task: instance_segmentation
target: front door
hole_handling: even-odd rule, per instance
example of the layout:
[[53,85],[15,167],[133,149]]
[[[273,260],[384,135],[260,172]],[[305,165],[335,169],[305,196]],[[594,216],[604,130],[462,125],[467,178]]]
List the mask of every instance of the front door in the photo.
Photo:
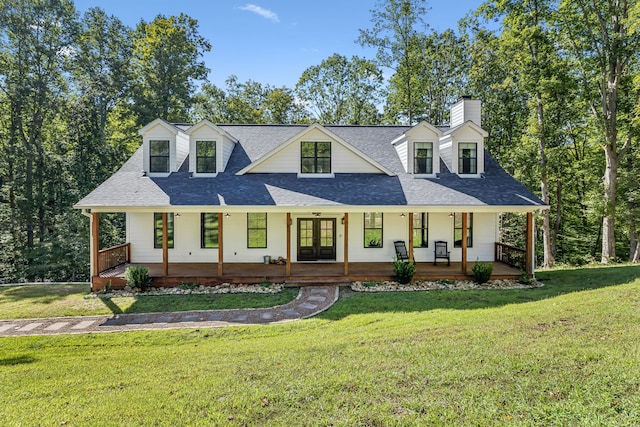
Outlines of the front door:
[[336,222],[335,218],[302,218],[298,220],[298,252],[298,261],[336,260],[336,247],[335,236]]

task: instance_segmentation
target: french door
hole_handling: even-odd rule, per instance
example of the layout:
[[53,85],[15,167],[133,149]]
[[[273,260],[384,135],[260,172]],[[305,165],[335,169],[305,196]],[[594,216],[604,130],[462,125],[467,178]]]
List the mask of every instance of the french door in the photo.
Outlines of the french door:
[[299,218],[297,224],[297,244],[297,257],[298,261],[336,260],[336,241],[335,237],[336,223],[336,218]]

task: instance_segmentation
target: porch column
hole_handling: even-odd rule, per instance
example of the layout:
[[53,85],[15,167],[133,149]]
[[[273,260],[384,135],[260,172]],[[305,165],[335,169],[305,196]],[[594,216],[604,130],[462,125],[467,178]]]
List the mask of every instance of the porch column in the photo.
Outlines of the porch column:
[[286,252],[285,275],[290,277],[291,273],[291,223],[292,221],[290,212],[287,212],[286,217]]
[[349,240],[349,216],[346,211],[344,214],[344,227],[343,234],[344,238],[343,241],[344,246],[343,250],[344,252],[343,273],[344,277],[349,275],[349,258],[348,254]]
[[218,250],[217,273],[218,277],[223,275],[223,219],[223,215],[220,211],[218,214]]
[[526,274],[530,277],[532,277],[534,272],[533,251],[533,215],[531,212],[527,212],[526,217],[526,260],[525,264],[526,268]]
[[415,213],[411,212],[408,215],[408,234],[409,232],[408,239],[408,252],[410,262],[413,263],[415,262],[414,257],[414,247],[413,230],[414,214]]
[[168,216],[167,212],[162,212],[162,231],[163,235],[162,242],[163,269],[163,276],[168,276]]
[[462,215],[462,239],[461,246],[462,250],[461,269],[462,272],[465,276],[467,273],[467,227],[468,215],[465,211]]
[[97,276],[100,274],[99,267],[99,214],[98,212],[91,213],[91,218],[90,222],[91,226],[91,250],[90,267],[92,277]]

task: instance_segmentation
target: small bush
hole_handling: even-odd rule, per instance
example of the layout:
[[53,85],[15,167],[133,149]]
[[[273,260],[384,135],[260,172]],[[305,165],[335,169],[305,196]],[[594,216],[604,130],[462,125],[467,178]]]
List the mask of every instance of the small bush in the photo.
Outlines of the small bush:
[[136,266],[132,267],[128,267],[125,271],[125,278],[127,285],[133,288],[138,289],[143,292],[148,290],[152,281],[152,279],[149,274],[147,267],[143,266]]
[[493,269],[493,267],[491,263],[476,262],[472,270],[472,274],[473,278],[476,283],[481,284],[486,283],[490,279]]
[[185,290],[193,290],[198,288],[199,287],[198,283],[181,283],[179,286],[180,289]]
[[411,282],[416,272],[416,268],[414,264],[400,260],[396,259],[393,264],[394,264],[394,269],[395,279],[401,284],[407,284]]

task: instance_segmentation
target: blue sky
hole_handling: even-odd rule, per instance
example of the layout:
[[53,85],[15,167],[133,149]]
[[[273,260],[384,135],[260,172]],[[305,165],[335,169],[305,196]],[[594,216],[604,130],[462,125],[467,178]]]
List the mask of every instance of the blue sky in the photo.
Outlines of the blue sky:
[[[176,15],[183,12],[199,21],[199,32],[212,44],[212,50],[203,57],[210,71],[209,80],[219,87],[224,87],[224,81],[232,74],[238,76],[240,83],[250,79],[260,83],[293,88],[303,71],[336,53],[349,57],[355,55],[371,59],[375,58],[375,50],[362,47],[356,43],[359,29],[371,28],[371,9],[375,8],[377,0],[323,0],[317,1],[295,0],[75,0],[76,7],[81,14],[91,7],[100,7],[109,14],[116,16],[127,25],[133,27],[142,19],[150,21],[159,14]],[[432,1],[425,20],[431,28],[440,31],[450,28],[457,29],[457,21],[482,4],[481,0]]]

